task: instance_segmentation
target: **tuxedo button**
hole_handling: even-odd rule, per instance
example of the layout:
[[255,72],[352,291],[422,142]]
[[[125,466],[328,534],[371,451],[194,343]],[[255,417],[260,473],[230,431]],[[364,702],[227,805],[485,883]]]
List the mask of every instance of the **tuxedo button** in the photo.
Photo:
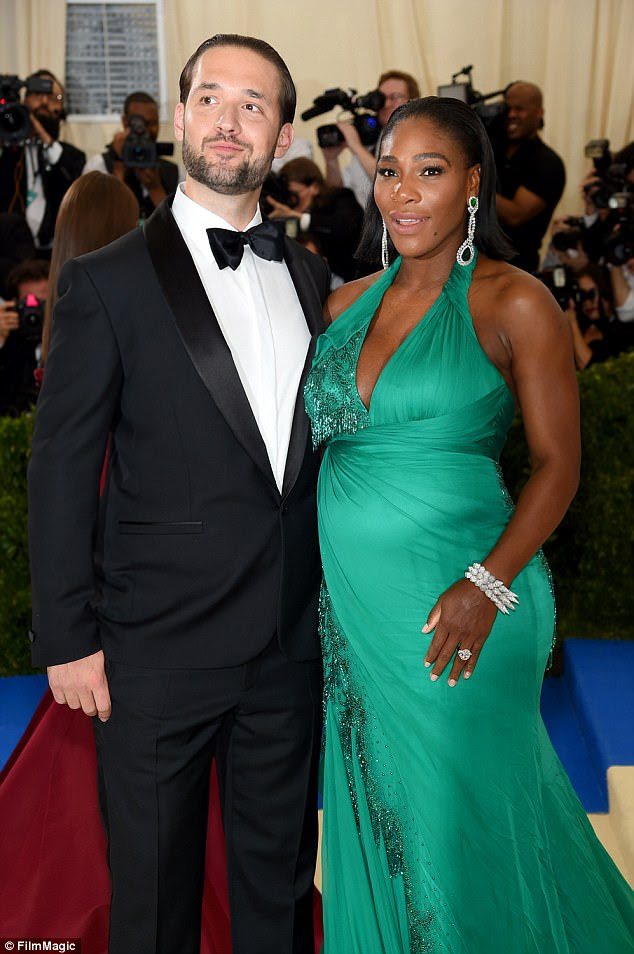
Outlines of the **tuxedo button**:
[[30,629],[28,631],[28,637],[30,642],[32,643],[36,640],[36,635],[34,631]]
[[285,504],[283,504],[281,508],[281,512],[283,515],[287,513],[288,511],[288,506]]

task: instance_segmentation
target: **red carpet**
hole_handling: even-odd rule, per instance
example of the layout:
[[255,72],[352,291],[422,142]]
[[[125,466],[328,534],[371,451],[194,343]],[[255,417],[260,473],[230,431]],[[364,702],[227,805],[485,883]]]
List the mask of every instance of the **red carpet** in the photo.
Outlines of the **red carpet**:
[[[90,722],[84,714],[55,704],[48,690],[0,777],[0,818],[3,822],[0,843],[0,937],[81,937],[84,954],[106,954],[109,894],[105,839],[97,808],[95,748]],[[230,930],[223,836],[215,771],[212,778],[207,846],[207,863],[202,927],[201,954],[230,954]],[[318,953],[322,946],[321,897],[315,889],[315,949]]]

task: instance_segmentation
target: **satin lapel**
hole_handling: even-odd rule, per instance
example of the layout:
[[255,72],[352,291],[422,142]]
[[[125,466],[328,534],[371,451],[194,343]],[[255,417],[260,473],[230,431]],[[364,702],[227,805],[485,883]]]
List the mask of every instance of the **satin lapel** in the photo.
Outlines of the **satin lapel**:
[[298,295],[311,336],[308,352],[300,380],[295,408],[283,483],[283,497],[288,494],[296,481],[305,454],[308,437],[309,422],[304,406],[304,385],[314,357],[317,337],[324,329],[321,301],[318,287],[305,259],[299,256],[297,247],[287,239],[286,241],[285,260]]
[[172,313],[181,338],[195,368],[214,401],[241,445],[277,490],[265,445],[243,388],[230,351],[216,318],[185,242],[171,213],[169,200],[165,200],[144,224],[144,235],[157,278]]

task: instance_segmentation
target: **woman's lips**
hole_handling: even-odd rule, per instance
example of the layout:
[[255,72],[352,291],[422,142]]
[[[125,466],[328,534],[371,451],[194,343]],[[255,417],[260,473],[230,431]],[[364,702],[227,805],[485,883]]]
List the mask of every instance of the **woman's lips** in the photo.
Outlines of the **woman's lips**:
[[429,221],[429,217],[418,215],[399,213],[390,213],[390,220],[394,229],[401,233],[414,231]]

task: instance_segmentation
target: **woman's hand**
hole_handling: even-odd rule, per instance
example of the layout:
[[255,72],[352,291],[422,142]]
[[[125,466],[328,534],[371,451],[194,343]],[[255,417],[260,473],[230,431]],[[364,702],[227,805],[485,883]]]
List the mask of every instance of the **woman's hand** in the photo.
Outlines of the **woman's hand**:
[[268,195],[266,201],[271,207],[272,211],[268,213],[268,219],[294,218],[300,218],[302,214],[269,196]]
[[[448,681],[449,686],[455,686],[461,674],[467,680],[473,672],[481,650],[491,630],[497,611],[491,600],[472,583],[464,578],[457,581],[441,595],[432,609],[421,631],[426,634],[436,629],[425,658],[425,667],[432,667],[431,681],[437,680],[456,653]],[[458,648],[471,651],[471,655],[467,661],[460,659],[456,652]]]

